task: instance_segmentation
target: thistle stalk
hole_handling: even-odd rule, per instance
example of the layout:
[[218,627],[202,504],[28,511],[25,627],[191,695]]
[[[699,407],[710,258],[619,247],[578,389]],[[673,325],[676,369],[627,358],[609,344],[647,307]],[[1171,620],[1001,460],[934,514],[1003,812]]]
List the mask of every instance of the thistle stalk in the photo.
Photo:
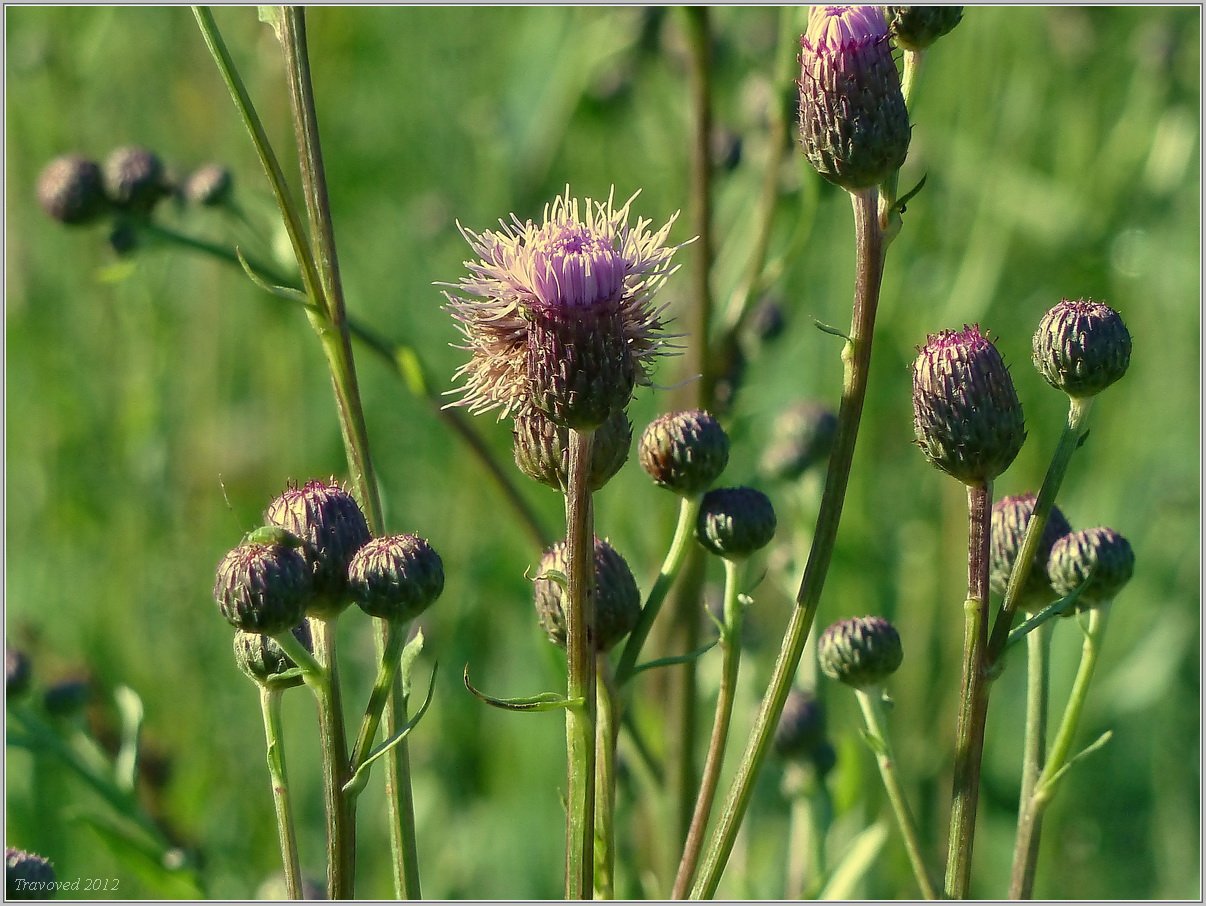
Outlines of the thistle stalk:
[[596,694],[597,698],[596,745],[596,775],[595,860],[594,891],[596,898],[607,900],[614,899],[616,842],[615,831],[616,765],[616,749],[619,727],[619,702],[615,685],[612,680],[609,661],[603,653],[596,655]]
[[264,684],[259,687],[267,750],[266,758],[270,777],[281,852],[284,878],[287,898],[297,901],[304,898],[293,815],[290,800],[281,722],[280,706],[282,691]]
[[877,211],[877,191],[873,188],[852,192],[856,240],[856,279],[851,329],[842,353],[844,376],[837,430],[811,548],[793,610],[769,684],[751,730],[750,740],[737,768],[721,816],[711,836],[690,898],[713,897],[752,795],[754,782],[764,761],[810,632],[834,549],[852,463],[867,385],[875,318],[881,285],[886,247]]
[[1023,749],[1023,766],[1010,893],[1010,899],[1028,899],[1032,896],[1037,853],[1041,830],[1041,815],[1029,815],[1030,804],[1040,775],[1044,767],[1047,741],[1047,712],[1049,693],[1049,657],[1053,627],[1048,623],[1038,627],[1027,635],[1027,692],[1026,721]]
[[317,700],[320,743],[322,758],[323,796],[327,827],[327,879],[329,900],[354,898],[355,846],[355,819],[353,803],[342,791],[349,778],[346,741],[334,637],[335,619],[310,618],[315,655],[323,670],[318,675],[306,674]]

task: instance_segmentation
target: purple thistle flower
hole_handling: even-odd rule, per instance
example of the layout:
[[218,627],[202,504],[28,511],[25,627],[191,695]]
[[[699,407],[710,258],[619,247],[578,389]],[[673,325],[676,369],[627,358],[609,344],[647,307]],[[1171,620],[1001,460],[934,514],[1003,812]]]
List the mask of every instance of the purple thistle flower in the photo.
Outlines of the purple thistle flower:
[[460,228],[480,260],[464,262],[470,273],[445,296],[472,358],[455,373],[464,383],[460,402],[475,414],[498,409],[501,417],[512,416],[534,406],[559,424],[576,428],[596,428],[614,411],[627,405],[635,384],[648,384],[653,358],[666,344],[662,307],[653,305],[652,296],[673,271],[671,260],[678,247],[665,244],[677,214],[655,232],[646,218],[628,225],[629,209],[636,194],[617,210],[610,195],[605,202],[572,199],[569,189],[545,208],[543,222],[500,221],[501,230],[478,233]]

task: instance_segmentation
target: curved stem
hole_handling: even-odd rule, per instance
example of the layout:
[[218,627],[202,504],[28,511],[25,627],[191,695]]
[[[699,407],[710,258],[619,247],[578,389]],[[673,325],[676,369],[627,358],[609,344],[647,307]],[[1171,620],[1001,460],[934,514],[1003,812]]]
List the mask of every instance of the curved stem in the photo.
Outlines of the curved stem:
[[593,849],[595,825],[595,662],[591,628],[594,622],[594,540],[592,503],[589,477],[593,432],[571,429],[569,433],[569,479],[566,494],[568,581],[565,610],[568,672],[568,698],[581,700],[581,706],[566,708],[567,758],[567,807],[565,893],[567,899],[590,899],[593,891]]
[[609,900],[614,898],[615,838],[616,758],[616,748],[619,725],[618,719],[619,703],[610,674],[610,666],[605,654],[598,654],[596,658],[597,721],[596,726],[596,772],[595,861],[594,890],[596,898]]
[[321,675],[306,674],[306,680],[314,692],[317,700],[322,763],[324,807],[327,823],[328,899],[351,899],[354,895],[355,848],[355,815],[350,798],[344,795],[343,788],[349,778],[346,740],[334,636],[335,619],[310,617],[315,656],[323,668]]
[[1009,898],[1014,899],[1030,899],[1033,891],[1034,873],[1040,836],[1041,816],[1027,816],[1039,775],[1044,767],[1047,729],[1047,708],[1049,693],[1049,657],[1053,627],[1049,623],[1038,627],[1027,635],[1027,697],[1022,778],[1018,812],[1018,829],[1016,835]]
[[939,899],[923,855],[915,821],[897,773],[881,704],[882,691],[878,686],[869,689],[855,688],[857,699],[864,717],[868,733],[874,743],[879,770],[899,828],[903,838],[910,863],[923,897],[929,900]]
[[349,764],[349,773],[354,774],[370,753],[394,679],[406,638],[406,627],[400,623],[393,623],[390,628],[389,637],[381,658],[377,674],[352,752]]
[[299,900],[304,898],[295,830],[290,800],[281,726],[280,702],[283,691],[261,684],[259,690],[266,741],[266,759],[272,786],[272,791],[280,845],[287,899]]
[[638,622],[625,645],[615,672],[615,683],[622,687],[631,679],[642,647],[646,640],[663,602],[681,567],[692,541],[695,524],[700,506],[701,495],[680,498],[679,516],[672,542],[643,608]]
[[738,587],[741,570],[741,562],[726,558],[723,621],[720,643],[722,651],[722,673],[713,726],[697,800],[672,893],[674,899],[685,899],[695,873],[707,828],[724,759],[736,690],[741,651],[742,606],[738,599]]
[[833,552],[851,468],[867,386],[875,318],[883,272],[885,245],[876,207],[877,192],[873,189],[852,194],[856,237],[856,281],[850,337],[843,351],[844,377],[838,424],[812,545],[796,601],[767,690],[751,731],[751,738],[741,760],[691,894],[692,898],[713,897],[752,795],[755,780],[765,758],[811,629]]
[[987,710],[989,681],[987,669],[989,540],[991,517],[991,482],[980,485],[969,485],[967,489],[969,517],[968,570],[963,669],[957,725],[945,890],[947,898],[962,899],[967,897],[970,878]]

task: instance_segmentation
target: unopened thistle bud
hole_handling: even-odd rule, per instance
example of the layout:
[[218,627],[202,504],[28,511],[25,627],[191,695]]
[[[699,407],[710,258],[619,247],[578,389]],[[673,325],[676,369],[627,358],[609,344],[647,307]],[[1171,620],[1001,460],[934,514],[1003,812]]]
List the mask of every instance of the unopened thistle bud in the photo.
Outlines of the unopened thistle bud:
[[856,688],[880,685],[899,667],[903,659],[901,642],[895,627],[887,620],[876,615],[839,621],[828,627],[818,641],[818,662],[823,672],[828,676]]
[[37,194],[40,205],[48,216],[63,224],[76,225],[91,222],[104,212],[106,205],[101,170],[97,163],[77,155],[66,155],[54,159],[42,171],[37,182]]
[[1033,359],[1035,366],[1051,385],[1075,398],[1094,396],[1124,376],[1129,365],[1132,346],[1130,334],[1119,314],[1107,305],[1089,300],[1063,300],[1045,314],[1033,338]]
[[231,172],[227,167],[213,163],[204,165],[191,173],[185,181],[183,187],[183,195],[189,202],[205,206],[217,206],[222,204],[230,197],[233,183]]
[[6,701],[14,701],[23,695],[29,688],[31,681],[31,670],[29,658],[23,651],[6,646],[5,652],[6,666]]
[[312,479],[299,488],[292,485],[269,505],[265,515],[268,522],[286,530],[301,540],[301,550],[312,576],[314,596],[310,603],[309,614],[317,616],[329,616],[339,613],[349,602],[347,595],[347,571],[353,556],[371,538],[365,517],[355,499],[335,481],[327,482]]
[[[641,597],[636,581],[623,557],[606,541],[595,537],[594,542],[594,577],[595,583],[594,622],[588,631],[589,644],[596,652],[607,651],[635,628],[641,614]],[[565,604],[566,590],[562,582],[552,577],[536,579],[534,583],[534,600],[540,623],[554,643],[564,648],[566,644]],[[542,576],[552,572],[567,573],[568,565],[565,543],[561,542],[544,552],[539,568]]]
[[[305,680],[299,675],[282,680],[277,677],[298,666],[274,638],[268,635],[239,630],[234,634],[233,647],[236,664],[243,673],[257,683],[280,689],[291,688],[302,684]],[[312,634],[308,621],[303,619],[291,632],[307,651],[313,652]]]
[[785,409],[775,421],[770,442],[761,458],[760,471],[769,477],[790,481],[798,480],[806,471],[827,461],[837,434],[837,415],[831,408],[818,402],[804,401]]
[[729,437],[715,417],[702,409],[667,413],[658,417],[643,432],[639,445],[639,457],[643,470],[660,486],[683,496],[692,496],[707,490],[726,468],[729,455]]
[[890,32],[898,45],[906,50],[919,51],[926,49],[938,39],[953,30],[961,21],[963,13],[963,6],[887,6],[886,10]]
[[[1036,496],[1031,493],[1021,495],[1004,497],[992,506],[989,557],[989,579],[992,590],[1004,596],[1036,504]],[[1047,564],[1052,548],[1058,539],[1072,531],[1070,524],[1058,506],[1053,506],[1047,518],[1027,581],[1022,593],[1024,597],[1053,599],[1053,591],[1047,571]]]
[[915,438],[924,455],[938,468],[968,485],[984,484],[996,478],[1013,462],[1026,437],[1021,404],[1000,353],[978,326],[964,327],[961,331],[945,330],[930,336],[915,361],[913,371],[913,405]]
[[312,594],[311,573],[304,558],[298,550],[283,545],[255,543],[246,543],[229,552],[218,565],[214,589],[214,597],[222,614],[229,623],[239,629],[272,635],[288,630],[301,622]]
[[813,693],[793,688],[788,695],[773,738],[773,745],[777,754],[786,759],[799,760],[808,758],[825,739],[825,718],[824,709],[820,701]]
[[1097,527],[1067,534],[1056,541],[1049,556],[1048,569],[1054,589],[1062,597],[1076,590],[1088,579],[1088,583],[1077,599],[1077,609],[1081,610],[1112,600],[1131,579],[1134,569],[1134,553],[1126,538],[1108,527]]
[[50,861],[39,855],[21,850],[6,847],[6,899],[14,900],[35,899],[52,899],[55,894],[56,874]]
[[348,569],[349,590],[359,607],[367,614],[394,622],[404,622],[415,618],[430,606],[443,592],[445,577],[441,558],[426,540],[414,534],[401,534],[372,539],[357,551]]
[[[551,488],[564,491],[568,485],[568,428],[558,426],[538,409],[530,408],[515,417],[513,429],[513,449],[516,465],[527,476]],[[594,432],[588,481],[592,491],[600,489],[618,472],[628,459],[632,438],[632,426],[625,411],[621,409],[616,411]]]
[[628,223],[630,201],[615,210],[610,197],[605,203],[586,200],[584,212],[568,192],[545,208],[543,224],[513,220],[500,231],[461,231],[481,260],[466,262],[471,274],[456,287],[463,295],[445,294],[473,358],[456,373],[465,379],[463,403],[475,414],[498,408],[505,417],[533,405],[560,426],[587,431],[601,426],[613,412],[626,406],[636,385],[649,383],[652,361],[666,343],[660,309],[652,304],[653,295],[672,271],[671,258],[678,247],[665,245],[674,217],[655,233],[643,218],[632,228]]
[[822,177],[851,191],[877,186],[904,164],[910,138],[910,124],[897,70],[892,58],[887,25],[879,6],[819,6],[811,8],[807,32],[801,39],[800,118],[802,143],[807,159]]
[[162,163],[157,155],[146,148],[132,146],[117,149],[110,154],[104,165],[104,185],[106,194],[111,202],[118,207],[141,213],[148,213],[167,191]]
[[702,498],[696,526],[696,535],[701,544],[713,554],[731,560],[742,560],[768,544],[774,535],[777,523],[773,506],[766,494],[749,487],[713,489]]

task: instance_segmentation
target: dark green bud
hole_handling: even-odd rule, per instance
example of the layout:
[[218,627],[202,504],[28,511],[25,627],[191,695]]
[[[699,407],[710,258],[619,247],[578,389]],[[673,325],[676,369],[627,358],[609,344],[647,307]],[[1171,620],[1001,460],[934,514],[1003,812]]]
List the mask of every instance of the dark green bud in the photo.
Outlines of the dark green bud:
[[902,48],[913,51],[923,50],[954,29],[962,19],[963,6],[885,6],[890,31],[897,44]]
[[1124,376],[1128,368],[1132,349],[1131,336],[1119,314],[1107,305],[1089,300],[1063,300],[1045,314],[1033,338],[1033,359],[1035,366],[1051,385],[1075,398],[1092,397]]
[[51,863],[42,856],[21,850],[6,847],[6,900],[51,899],[55,897],[56,874]]
[[140,213],[148,213],[168,191],[165,181],[163,165],[158,156],[149,150],[141,147],[131,146],[114,150],[105,161],[103,174],[105,193],[115,206]]
[[61,223],[71,225],[85,224],[96,220],[105,210],[107,203],[104,193],[101,170],[97,163],[77,155],[66,155],[54,159],[42,171],[37,182],[37,194],[40,205],[48,216]]
[[[234,636],[233,647],[236,664],[243,673],[257,683],[281,689],[291,688],[302,684],[305,680],[299,675],[283,680],[276,679],[279,675],[298,666],[274,638],[268,635],[237,630]],[[308,621],[303,620],[291,630],[294,636],[308,651],[313,652],[312,634]]]
[[347,591],[348,568],[354,555],[371,537],[364,515],[355,499],[335,481],[327,482],[312,479],[299,488],[293,484],[269,505],[265,515],[266,522],[284,529],[301,540],[301,550],[312,576],[314,594],[308,612],[315,616],[330,616],[340,612],[349,602]]
[[900,667],[903,657],[901,642],[896,629],[890,622],[880,617],[869,616],[838,621],[827,628],[818,641],[818,661],[823,672],[828,676],[856,688],[880,685]]
[[788,695],[773,738],[773,745],[777,754],[785,759],[800,760],[809,758],[825,739],[825,718],[824,709],[820,701],[813,693],[793,688]]
[[872,6],[819,6],[811,8],[807,33],[801,38],[800,119],[802,144],[807,159],[822,177],[853,192],[880,184],[904,163],[912,133],[896,67],[892,56],[887,26],[880,8]]
[[1126,538],[1108,527],[1097,527],[1067,534],[1057,540],[1052,549],[1048,563],[1048,569],[1054,589],[1062,598],[1075,590],[1088,578],[1089,582],[1077,600],[1077,610],[1085,610],[1094,605],[1111,601],[1132,578],[1135,560],[1133,551]]
[[92,696],[92,683],[85,677],[77,676],[58,681],[46,689],[43,695],[43,706],[47,713],[56,717],[66,718],[78,714],[84,710]]
[[[989,578],[992,591],[1004,595],[1036,503],[1036,496],[1031,493],[1004,497],[992,506],[989,560]],[[1048,516],[1026,585],[1022,592],[1023,598],[1043,599],[1044,604],[1059,596],[1054,594],[1047,571],[1047,565],[1051,550],[1057,540],[1073,530],[1058,506],[1053,506]]]
[[984,484],[998,477],[1013,462],[1026,437],[1022,408],[1010,376],[998,350],[978,326],[964,327],[962,331],[945,330],[930,336],[915,361],[913,371],[913,405],[915,438],[924,455],[938,468],[968,485]]
[[[591,648],[598,652],[607,651],[635,628],[641,614],[641,597],[636,581],[623,557],[606,541],[595,537],[594,542],[594,568],[595,590],[594,623],[589,631]],[[540,623],[554,643],[564,648],[566,644],[566,632],[564,608],[566,588],[558,578],[537,578],[534,583],[534,600]],[[567,575],[569,566],[564,542],[560,542],[545,552],[540,563],[540,577],[555,572]]]
[[222,614],[231,625],[246,631],[273,635],[290,629],[300,623],[304,616],[313,591],[310,571],[301,553],[290,547],[252,543],[240,546],[229,552],[218,565],[213,595]]
[[16,700],[27,692],[31,683],[31,669],[29,657],[21,650],[6,646],[6,701],[11,702]]
[[774,535],[777,525],[774,509],[768,497],[761,492],[749,487],[715,489],[708,492],[702,499],[696,526],[696,535],[701,544],[713,554],[731,560],[742,560],[768,544]]
[[639,458],[643,469],[660,486],[683,496],[692,496],[707,490],[723,471],[728,463],[729,451],[729,437],[715,418],[703,409],[668,413],[658,417],[643,432],[639,445]]
[[426,540],[414,534],[401,534],[372,539],[357,551],[349,567],[348,576],[350,593],[362,610],[367,614],[394,622],[404,622],[415,618],[428,608],[442,593],[445,580],[442,559]]
[[200,167],[188,176],[183,185],[183,195],[187,201],[204,206],[217,206],[226,202],[231,194],[233,182],[230,170],[225,166],[210,163]]
[[[513,431],[513,449],[516,465],[528,477],[556,490],[564,491],[568,484],[568,428],[558,426],[538,409],[530,408],[515,417]],[[589,475],[589,483],[592,491],[601,489],[627,461],[632,441],[632,425],[623,409],[618,409],[594,432]]]
[[760,470],[768,477],[790,481],[798,480],[805,472],[826,462],[832,449],[837,430],[837,415],[829,407],[818,402],[804,401],[785,409],[775,421],[770,441],[761,459]]

